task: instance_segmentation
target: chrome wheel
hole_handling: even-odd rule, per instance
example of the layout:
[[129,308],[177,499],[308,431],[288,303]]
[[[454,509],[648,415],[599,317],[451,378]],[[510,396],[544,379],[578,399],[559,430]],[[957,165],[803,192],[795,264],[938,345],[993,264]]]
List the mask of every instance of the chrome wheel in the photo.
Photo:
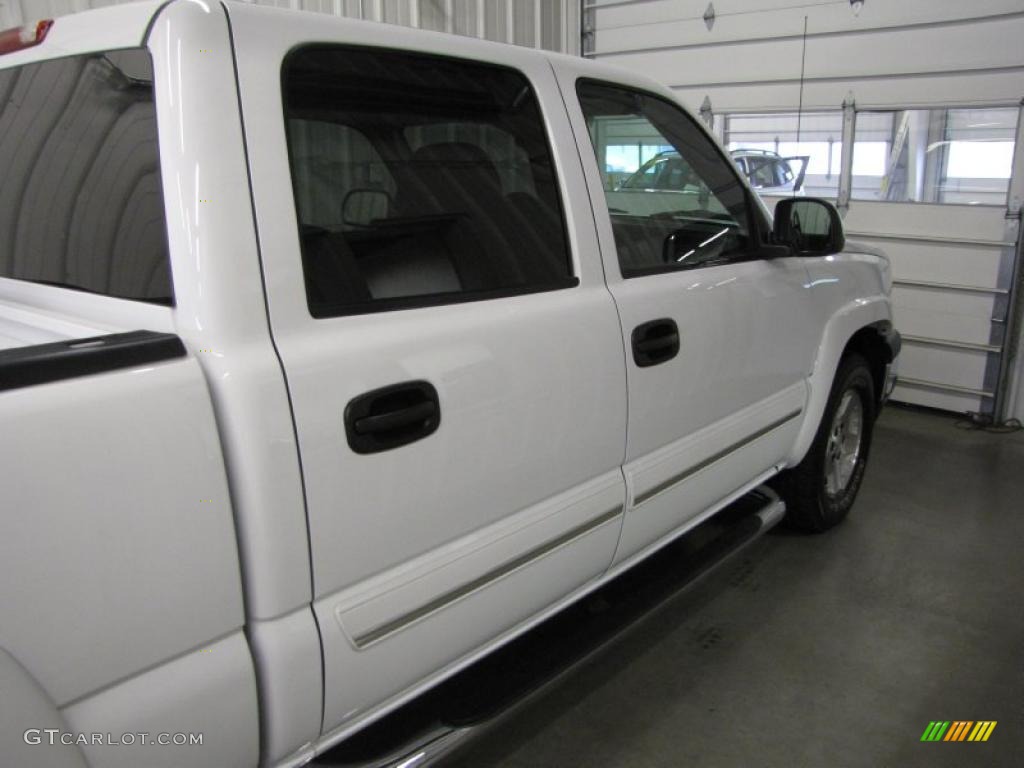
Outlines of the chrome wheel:
[[854,389],[848,389],[843,395],[837,408],[832,422],[825,453],[825,491],[831,497],[838,497],[847,489],[854,474],[861,451],[864,422],[864,409],[859,395]]

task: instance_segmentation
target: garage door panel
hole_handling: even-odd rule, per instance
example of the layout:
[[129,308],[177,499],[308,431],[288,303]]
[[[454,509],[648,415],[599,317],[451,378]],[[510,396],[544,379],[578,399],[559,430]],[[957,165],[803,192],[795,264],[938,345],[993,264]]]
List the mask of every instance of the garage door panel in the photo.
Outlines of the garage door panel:
[[876,202],[856,199],[844,219],[844,225],[850,237],[858,237],[860,233],[868,237],[881,234],[932,238],[937,241],[950,240],[982,240],[997,243],[1002,241],[1005,228],[1005,210],[1000,207],[916,203]]
[[986,345],[990,343],[991,325],[995,301],[992,295],[960,293],[928,289],[897,287],[893,291],[894,316],[901,333],[907,335],[954,342]]
[[[718,85],[680,83],[678,78],[673,80],[673,89],[681,100],[693,109],[698,111],[706,95],[710,99],[716,114],[728,112],[774,112],[782,110],[795,111],[800,104],[805,111],[836,110],[853,91],[859,109],[899,109],[942,106],[950,100],[961,106],[1017,106],[1017,97],[1008,98],[1006,93],[1019,93],[1021,74],[1019,70],[993,71],[984,70],[976,73],[956,73],[942,77],[943,87],[941,94],[925,86],[931,78],[909,75],[863,80],[854,76],[817,81],[807,80],[801,95],[798,77],[775,82],[733,83]],[[607,62],[619,64],[619,57],[608,57]]]
[[[1020,66],[1017,42],[1024,34],[1024,19],[1009,19],[981,23],[992,28],[983,33],[992,43],[980,50],[954,28],[937,27],[915,30],[908,42],[905,29],[869,33],[871,40],[867,43],[859,36],[808,38],[806,48],[806,71],[813,74],[809,79],[853,78],[860,79],[926,73],[954,73],[961,71],[1016,68]],[[604,56],[607,62],[645,73],[661,82],[673,85],[690,84],[694,72],[703,72],[707,81],[714,83],[743,83],[788,80],[799,74],[799,65],[804,55],[800,35],[802,24],[793,29],[790,37],[734,43],[729,45],[666,49],[653,48],[643,52]],[[908,61],[904,49],[909,43],[916,47],[914,61]],[[871,57],[863,56],[864,45],[870,45]]]
[[[900,360],[899,377],[905,384],[894,391],[893,400],[957,411],[991,409],[991,400],[980,398],[979,391],[991,392],[993,373],[998,360],[994,318],[1005,314],[1005,210],[996,207],[853,201],[844,223],[851,238],[882,248],[890,258],[894,280],[893,309],[895,322],[906,341]],[[977,345],[979,349],[957,349],[957,345]]]
[[1002,250],[995,247],[959,244],[952,242],[902,242],[873,238],[855,238],[883,249],[892,260],[894,280],[903,280],[950,283],[988,288],[994,288],[998,286]]
[[983,391],[988,354],[979,351],[950,349],[924,345],[906,344],[901,352],[900,369],[900,376],[910,379],[941,383],[948,386]]
[[935,408],[955,413],[978,412],[982,410],[982,400],[979,396],[947,391],[941,391],[926,387],[920,387],[905,385],[898,385],[895,389],[892,396],[895,401],[909,404]]
[[[700,44],[708,42],[708,30],[693,20],[703,17],[708,0],[656,0],[644,4],[644,23],[637,23],[637,10],[632,3],[596,9],[597,49],[602,54],[617,50]],[[713,43],[718,44],[750,38],[752,28],[760,38],[792,35],[799,31],[807,11],[805,6],[792,4],[792,0],[744,0],[741,14],[733,7],[719,7],[713,30]],[[857,25],[859,34],[895,25],[957,21],[965,17],[1011,13],[1020,10],[1018,0],[988,0],[972,3],[970,7],[951,3],[937,3],[933,0],[901,0],[897,3],[882,3]],[[851,13],[847,4],[833,3],[815,7],[813,32],[817,34],[849,33]]]

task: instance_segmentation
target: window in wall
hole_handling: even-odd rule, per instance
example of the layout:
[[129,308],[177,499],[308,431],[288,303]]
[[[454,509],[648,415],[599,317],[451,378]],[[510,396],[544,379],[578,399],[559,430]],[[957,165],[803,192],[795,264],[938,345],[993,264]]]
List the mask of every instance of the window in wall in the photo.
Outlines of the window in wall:
[[745,256],[752,242],[746,192],[732,165],[683,110],[655,96],[622,87],[585,80],[578,83],[577,90],[597,160],[600,164],[610,146],[641,144],[659,149],[647,162],[620,182],[605,171],[605,194],[622,275],[628,278],[661,272],[723,264]]
[[640,165],[640,145],[636,144],[618,144],[605,146],[605,156],[604,171],[609,179],[620,181],[624,178],[636,172]]
[[951,109],[946,112],[944,138],[946,149],[943,167],[939,182],[938,202],[998,205],[1005,205],[1012,168],[1018,115],[1019,110],[1015,108],[995,109]]
[[[904,112],[901,119],[893,112],[858,112],[854,146],[851,197],[855,199],[880,199],[907,200],[907,142],[899,137],[906,137],[911,123],[916,126],[922,114],[927,121],[927,111]],[[915,182],[910,179],[911,188]]]
[[671,152],[673,148],[669,145],[661,143],[646,143],[641,145],[640,154],[641,152],[641,162],[646,163],[655,158],[667,152]]
[[605,181],[613,187],[618,186],[657,156],[671,150],[671,146],[666,145],[659,136],[650,134],[645,124],[641,121],[623,121],[616,139],[622,143],[605,145],[602,169]]
[[507,68],[426,55],[335,46],[308,46],[291,53],[284,65],[284,91],[289,151],[308,303],[314,317],[438,304],[575,286],[555,171],[539,106],[530,84],[520,73]]
[[[809,196],[836,197],[838,193],[842,140],[842,113],[838,111],[804,113],[798,117],[797,113],[733,114],[725,116],[724,142],[754,187],[763,194],[791,194],[795,187]],[[760,156],[766,160],[743,160]]]
[[1017,115],[1017,109],[994,108],[990,109],[957,109],[909,110],[886,112],[858,112],[854,150],[854,171],[851,195],[854,199],[995,205],[1004,205],[1011,171]]

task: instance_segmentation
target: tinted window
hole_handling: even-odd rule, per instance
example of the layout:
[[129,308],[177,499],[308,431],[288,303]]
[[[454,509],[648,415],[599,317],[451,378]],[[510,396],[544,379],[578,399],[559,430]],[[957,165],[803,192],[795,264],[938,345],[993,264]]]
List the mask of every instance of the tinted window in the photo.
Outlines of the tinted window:
[[150,58],[145,51],[123,51],[66,58],[0,71],[0,276],[53,284],[123,298],[170,304],[172,297],[161,186]]
[[333,230],[352,229],[373,218],[381,201],[394,199],[397,189],[396,183],[386,165],[367,138],[359,131],[343,125],[316,119],[293,119],[288,122],[296,202],[300,220],[307,225]]
[[605,157],[605,146],[623,144],[627,138],[641,145],[670,146],[675,150],[660,157],[619,186],[605,171],[605,196],[612,223],[621,270],[625,278],[661,271],[716,265],[741,257],[749,251],[751,240],[746,194],[733,166],[683,110],[653,95],[600,83],[581,81],[577,88],[596,157]]
[[540,111],[533,90],[521,74],[505,68],[438,57],[372,49],[313,46],[291,53],[284,66],[284,91],[289,151],[309,309],[317,317],[491,297],[574,285],[556,179]]
[[664,155],[660,155],[649,161],[621,184],[620,189],[648,189],[677,190],[681,189],[689,182],[697,183],[697,179],[693,175],[689,167],[675,152]]

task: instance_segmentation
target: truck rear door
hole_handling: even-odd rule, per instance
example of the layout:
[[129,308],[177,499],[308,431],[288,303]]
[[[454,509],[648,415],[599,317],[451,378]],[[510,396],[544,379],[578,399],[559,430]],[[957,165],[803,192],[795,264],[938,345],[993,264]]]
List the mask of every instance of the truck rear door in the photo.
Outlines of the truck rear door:
[[550,66],[535,53],[407,32],[394,27],[290,16],[285,26],[271,10],[239,6],[231,11],[271,327],[288,380],[303,467],[314,578],[314,608],[322,635],[325,669],[325,733],[347,728],[521,626],[605,572],[618,541],[624,498],[625,385],[622,345],[615,308],[604,282],[582,171]]

